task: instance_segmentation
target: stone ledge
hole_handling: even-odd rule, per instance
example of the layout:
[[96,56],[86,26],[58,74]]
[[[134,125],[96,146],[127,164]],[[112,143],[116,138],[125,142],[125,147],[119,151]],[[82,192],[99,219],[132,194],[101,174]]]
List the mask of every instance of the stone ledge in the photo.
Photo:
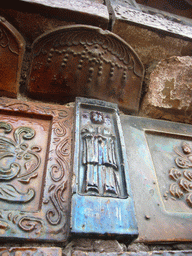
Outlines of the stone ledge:
[[96,26],[105,29],[108,27],[109,21],[109,16],[107,8],[105,5],[98,1],[85,0],[79,0],[47,1],[37,1],[39,0],[31,1],[29,0],[17,1],[16,0],[14,4],[9,0],[5,2],[0,3],[0,15],[4,16],[8,20],[12,23],[25,38],[25,39],[31,43],[35,40],[35,38],[48,31],[60,26],[76,24],[84,24]]
[[158,16],[159,15],[151,15],[135,9],[129,7],[121,6],[114,0],[110,0],[109,9],[111,6],[111,12],[113,13],[112,32],[118,35],[131,45],[140,57],[142,62],[145,66],[149,65],[152,61],[160,61],[161,59],[168,58],[172,56],[188,56],[192,55],[192,40],[191,35],[192,27],[182,24],[174,22]]

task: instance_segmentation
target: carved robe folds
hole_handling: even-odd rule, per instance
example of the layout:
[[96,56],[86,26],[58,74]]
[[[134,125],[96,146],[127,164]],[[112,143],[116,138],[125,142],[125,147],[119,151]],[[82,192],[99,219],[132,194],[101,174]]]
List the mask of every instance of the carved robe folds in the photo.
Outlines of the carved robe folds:
[[116,104],[109,103],[101,101],[82,98],[77,98],[76,103],[76,121],[75,140],[74,173],[75,179],[73,183],[72,208],[72,218],[71,222],[72,228],[71,233],[84,235],[97,234],[105,236],[108,234],[115,236],[118,238],[126,237],[130,241],[137,237],[137,226],[135,218],[134,209],[128,174],[128,169],[122,131]]
[[[117,166],[115,152],[115,146],[114,142],[115,136],[109,132],[105,127],[102,131],[100,127],[95,130],[90,126],[86,127],[88,128],[83,128],[81,132],[83,136],[82,135],[83,145],[83,164],[85,167],[85,192],[95,192],[103,195],[106,193],[117,195],[119,190],[116,175],[114,171],[118,171]],[[101,187],[101,191],[99,191],[99,187]],[[100,181],[99,176],[102,180]],[[101,185],[99,184],[101,181]]]

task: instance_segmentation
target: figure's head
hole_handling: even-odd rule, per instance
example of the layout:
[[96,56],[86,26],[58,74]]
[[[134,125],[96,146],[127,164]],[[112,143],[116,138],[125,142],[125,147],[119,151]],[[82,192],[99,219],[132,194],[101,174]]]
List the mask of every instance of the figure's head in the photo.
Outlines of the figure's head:
[[183,141],[182,148],[184,153],[186,154],[190,154],[191,153],[191,149],[188,143],[184,142]]

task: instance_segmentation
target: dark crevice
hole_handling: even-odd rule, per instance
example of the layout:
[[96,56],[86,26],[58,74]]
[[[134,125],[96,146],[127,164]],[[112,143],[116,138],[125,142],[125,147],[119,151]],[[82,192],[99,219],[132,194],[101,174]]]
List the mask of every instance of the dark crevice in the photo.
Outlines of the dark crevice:
[[112,31],[112,27],[113,23],[114,12],[110,2],[110,0],[105,0],[104,2],[108,9],[109,17],[109,21],[107,30],[108,29],[110,31]]

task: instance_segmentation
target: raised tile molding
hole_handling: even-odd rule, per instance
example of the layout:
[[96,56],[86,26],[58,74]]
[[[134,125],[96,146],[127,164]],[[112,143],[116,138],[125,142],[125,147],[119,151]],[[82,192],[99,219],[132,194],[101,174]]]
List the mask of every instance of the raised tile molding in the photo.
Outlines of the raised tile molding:
[[80,26],[70,26],[57,29],[38,38],[34,43],[32,47],[32,52],[33,56],[28,86],[28,90],[31,96],[38,97],[45,97],[52,100],[57,99],[68,102],[78,96],[92,97],[109,101],[114,103],[118,103],[121,108],[131,112],[138,112],[139,104],[141,93],[141,88],[144,72],[143,65],[134,51],[127,43],[113,33],[95,27],[82,25]]
[[28,247],[30,248],[24,247],[13,247],[11,248],[0,248],[0,255],[5,256],[62,256],[62,250],[61,248],[53,247],[45,248],[47,247]]
[[[152,8],[146,7],[145,10],[133,0],[108,0],[108,4],[111,9],[112,14],[112,32],[116,34],[122,38],[128,43],[132,46],[139,56],[142,62],[145,66],[149,66],[152,62],[157,61],[174,56],[191,56],[192,44],[191,36],[192,34],[192,22],[190,19],[186,19],[176,15],[170,14],[156,10]],[[185,20],[189,20],[189,22],[185,22]]]
[[25,48],[25,42],[23,38],[17,30],[8,22],[2,17],[0,17],[0,70],[1,74],[0,79],[0,96],[16,97],[18,89],[22,62],[23,57]]
[[42,11],[47,10],[48,13],[51,13],[56,16],[62,18],[62,20],[70,21],[74,21],[75,23],[82,24],[87,24],[96,26],[100,27],[104,29],[107,29],[109,22],[109,15],[107,7],[104,3],[104,0],[61,0],[63,1],[57,0],[53,0],[55,1],[49,0],[21,0],[21,4],[20,4],[22,7],[22,2],[26,4],[26,3],[30,3],[32,7],[33,6],[35,5],[42,10]]
[[145,118],[121,115],[121,120],[125,138],[128,162],[130,170],[130,177],[136,211],[136,215],[138,223],[139,235],[138,242],[175,242],[192,241],[192,237],[191,233],[192,227],[192,129],[191,125],[182,124],[171,122],[154,120]]
[[[134,5],[131,9],[130,6],[132,4],[126,5],[128,6],[118,4],[118,1],[114,0],[109,0],[113,8],[115,19],[116,20],[121,19],[129,22],[138,24],[149,27],[155,29],[161,30],[166,32],[176,34],[186,38],[192,39],[192,23],[189,25],[185,24],[181,24],[185,22],[181,22],[182,18],[179,21],[179,16],[177,16],[178,18],[177,22],[173,21],[170,17],[164,17],[160,12],[159,16],[158,13],[151,14],[143,11],[139,8],[139,5],[135,6]],[[183,18],[183,20],[188,20],[189,23],[190,19]],[[177,15],[172,15],[175,16]],[[115,20],[114,23],[116,22]]]
[[73,173],[73,187],[72,202],[71,225],[71,231],[73,235],[87,236],[96,235],[102,237],[114,237],[118,239],[123,238],[127,241],[131,241],[137,237],[138,233],[132,196],[129,179],[129,169],[127,164],[124,141],[117,105],[97,100],[82,98],[76,98],[76,117],[75,140],[75,147]]
[[0,127],[0,202],[1,206],[0,215],[0,238],[9,238],[35,240],[60,241],[66,241],[69,230],[69,214],[70,192],[70,173],[72,114],[72,109],[69,107],[49,105],[36,103],[22,102],[5,98],[0,98],[0,114],[1,118]]

